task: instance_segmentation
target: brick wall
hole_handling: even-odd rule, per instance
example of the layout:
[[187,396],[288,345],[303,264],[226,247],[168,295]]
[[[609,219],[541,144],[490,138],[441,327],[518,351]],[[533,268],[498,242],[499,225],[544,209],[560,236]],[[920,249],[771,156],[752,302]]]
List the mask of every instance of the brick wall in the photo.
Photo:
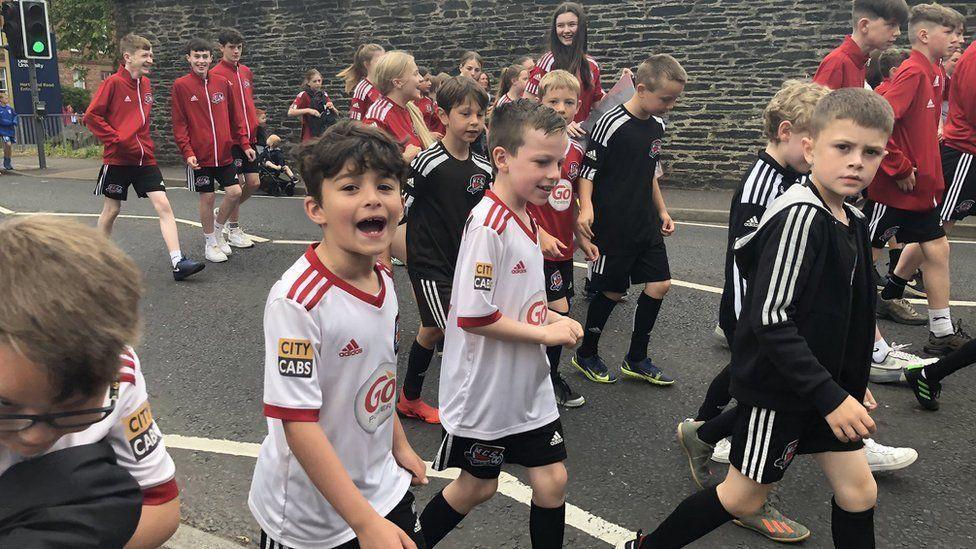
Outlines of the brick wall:
[[[142,33],[156,44],[154,80],[161,108],[154,109],[155,136],[162,160],[177,161],[171,138],[166,90],[187,68],[180,48],[193,35],[213,37],[213,29],[221,25],[236,26],[247,38],[244,62],[255,71],[257,106],[269,111],[271,130],[297,141],[298,121],[284,116],[291,100],[298,91],[302,72],[314,66],[326,75],[326,89],[344,112],[348,103],[339,80],[331,77],[348,63],[357,44],[368,41],[413,52],[420,63],[436,70],[453,71],[461,50],[478,49],[486,60],[486,69],[493,75],[520,54],[541,54],[550,15],[558,0],[237,0],[118,0],[116,4],[120,30]],[[586,2],[590,26],[590,53],[600,62],[608,89],[624,66],[634,66],[651,53],[673,53],[689,72],[691,81],[677,109],[672,113],[666,155],[668,179],[671,184],[699,187],[726,187],[736,184],[745,166],[762,145],[759,124],[762,108],[784,79],[811,75],[824,55],[850,30],[848,0],[607,0]],[[960,1],[949,4],[967,13],[972,28],[976,28],[976,4]],[[908,47],[903,35],[900,46]]]

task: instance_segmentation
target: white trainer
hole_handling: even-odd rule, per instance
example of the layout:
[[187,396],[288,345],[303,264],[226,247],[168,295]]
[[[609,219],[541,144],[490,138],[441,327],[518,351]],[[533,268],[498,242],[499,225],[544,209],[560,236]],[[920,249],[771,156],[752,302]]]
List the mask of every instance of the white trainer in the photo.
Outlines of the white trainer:
[[233,247],[240,248],[250,248],[254,246],[253,242],[239,227],[228,229],[226,237],[228,244]]
[[228,259],[227,255],[221,251],[220,247],[216,244],[207,243],[205,246],[205,259],[214,263],[219,263],[226,262]]
[[727,464],[730,462],[729,456],[731,448],[731,441],[727,438],[723,438],[716,444],[710,460],[720,463]]
[[215,236],[219,248],[225,255],[230,256],[232,253],[232,248],[228,244],[224,236],[223,231],[218,231]]
[[880,444],[872,439],[864,439],[865,451],[869,466],[872,472],[881,472],[899,470],[907,467],[914,463],[918,457],[917,451],[911,448],[905,448],[891,447]]
[[883,362],[879,363],[872,363],[869,380],[874,383],[892,383],[904,381],[904,370],[906,367],[931,364],[937,362],[937,358],[924,359],[916,355],[903,351],[911,344],[900,344],[892,343],[890,352]]
[[716,324],[713,335],[717,343],[718,343],[723,347],[727,349],[729,348],[728,341],[726,335],[720,325]]

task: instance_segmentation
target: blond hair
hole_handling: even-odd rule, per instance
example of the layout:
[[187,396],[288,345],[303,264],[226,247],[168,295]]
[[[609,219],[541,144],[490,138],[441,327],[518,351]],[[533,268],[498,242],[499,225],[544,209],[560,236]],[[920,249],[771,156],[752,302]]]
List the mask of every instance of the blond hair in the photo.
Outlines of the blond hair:
[[634,78],[635,85],[642,84],[649,90],[653,91],[663,84],[663,80],[668,80],[677,82],[683,85],[687,83],[688,75],[681,65],[673,56],[666,54],[658,54],[650,57],[639,66]]
[[268,136],[266,143],[268,147],[273,147],[281,143],[281,138],[276,134],[272,134]]
[[17,353],[44,370],[58,402],[74,396],[93,396],[114,381],[118,373],[121,354],[127,344],[135,344],[140,331],[139,301],[142,294],[142,274],[132,260],[104,235],[91,227],[61,218],[33,216],[0,223],[0,345],[8,345]]
[[128,54],[132,55],[141,50],[151,51],[152,47],[151,43],[147,38],[131,33],[124,36],[119,43],[119,47],[120,55]]
[[386,50],[378,44],[368,43],[359,46],[354,54],[352,64],[337,74],[338,78],[343,79],[346,93],[351,94],[360,81],[368,76],[366,63],[374,58],[376,54],[382,53]]
[[567,71],[562,69],[557,69],[546,74],[539,82],[539,98],[541,99],[550,91],[558,89],[566,89],[579,96],[581,89],[580,83],[578,79]]
[[778,143],[779,128],[783,122],[791,122],[794,132],[810,131],[813,113],[817,105],[831,90],[826,87],[808,80],[799,80],[793,79],[785,82],[766,107],[763,114],[763,127],[764,135],[769,141]]
[[[387,53],[371,67],[371,75],[375,86],[385,97],[395,88],[394,80],[405,76],[412,64],[416,66],[413,56],[403,51],[395,50]],[[436,141],[425,124],[421,111],[412,101],[407,103],[406,107],[410,115],[413,128],[415,132],[421,140],[423,148],[427,148]]]

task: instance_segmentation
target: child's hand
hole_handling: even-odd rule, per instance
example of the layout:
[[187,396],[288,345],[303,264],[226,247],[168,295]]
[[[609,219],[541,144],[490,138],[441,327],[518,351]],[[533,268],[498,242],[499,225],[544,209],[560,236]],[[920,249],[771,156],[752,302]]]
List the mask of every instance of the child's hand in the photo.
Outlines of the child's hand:
[[599,248],[588,239],[584,238],[580,238],[578,242],[578,246],[583,253],[587,261],[596,261],[600,255]]
[[568,135],[572,138],[577,139],[586,135],[586,133],[578,122],[574,121],[567,126]]
[[439,141],[443,139],[444,137],[445,136],[441,133],[437,132],[431,132],[432,137],[436,140]]
[[426,465],[422,459],[410,447],[392,450],[396,462],[403,468],[411,473],[411,486],[425,485],[429,483],[426,473]]
[[588,240],[592,240],[594,235],[592,229],[592,225],[594,221],[594,214],[592,208],[585,208],[581,206],[577,218],[577,229],[582,237]]
[[191,168],[195,170],[199,170],[200,168],[197,157],[196,156],[192,156],[186,159],[186,161],[187,165]]
[[858,441],[876,432],[877,428],[874,421],[869,415],[864,405],[849,395],[844,401],[825,418],[834,433],[835,437],[842,442],[853,442]]
[[321,112],[315,109],[309,109],[310,112],[308,114],[315,117],[320,118],[322,114],[321,113]]
[[555,259],[561,257],[567,248],[567,246],[544,230],[540,228],[539,231],[540,241],[540,245],[543,254],[546,258]]
[[904,192],[908,193],[913,191],[915,187],[916,183],[916,178],[917,168],[913,168],[911,174],[907,177],[905,179],[897,180],[896,183],[900,189]]
[[660,213],[660,217],[662,221],[662,225],[661,232],[663,236],[667,237],[672,236],[675,231],[675,224],[673,220],[667,211]]
[[872,393],[869,387],[866,391],[864,399],[863,404],[869,413],[872,412],[878,408],[878,404]]
[[252,162],[256,160],[257,154],[255,150],[251,148],[247,148],[244,152],[248,160]]
[[420,153],[422,149],[415,145],[410,144],[406,146],[403,154],[404,158],[407,162],[412,162],[415,157]]
[[355,532],[357,536],[359,545],[362,549],[416,549],[416,546],[405,532],[387,519],[377,516],[377,520],[368,523],[362,528]]
[[543,327],[543,343],[546,347],[560,345],[574,348],[583,336],[583,328],[578,322],[568,317],[562,316],[554,322]]
[[629,68],[624,68],[621,72],[621,79],[628,77],[632,79],[633,79],[634,75],[631,69]]

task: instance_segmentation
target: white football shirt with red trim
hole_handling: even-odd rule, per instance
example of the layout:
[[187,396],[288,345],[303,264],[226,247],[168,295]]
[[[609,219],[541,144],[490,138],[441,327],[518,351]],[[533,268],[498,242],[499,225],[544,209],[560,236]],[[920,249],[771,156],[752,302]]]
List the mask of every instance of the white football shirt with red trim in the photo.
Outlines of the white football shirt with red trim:
[[529,324],[542,325],[548,313],[544,281],[543,256],[538,241],[538,229],[533,219],[528,226],[491,191],[487,191],[481,202],[473,208],[465,227],[453,281],[451,306],[445,333],[445,342],[439,388],[441,422],[448,434],[484,440],[493,440],[510,435],[530,431],[556,420],[559,416],[549,375],[549,367],[544,345],[501,341],[469,333],[463,328],[489,325],[504,316]]
[[355,538],[354,532],[312,483],[286,443],[282,421],[317,422],[330,441],[349,476],[380,516],[385,516],[400,502],[410,485],[410,474],[396,463],[392,454],[398,336],[398,306],[391,273],[380,265],[375,268],[381,290],[374,296],[355,288],[331,272],[320,262],[313,244],[271,289],[265,308],[264,410],[269,433],[262,443],[247,502],[258,524],[276,541],[290,547],[333,547]]
[[[175,479],[175,464],[166,449],[161,431],[154,421],[149,403],[145,382],[137,355],[128,347],[120,356],[121,361],[118,380],[117,400],[114,411],[105,419],[80,432],[64,435],[47,453],[98,442],[106,438],[114,450],[118,464],[127,470],[142,488],[144,505],[160,505],[178,497],[178,489]],[[0,475],[15,464],[28,459],[0,445]],[[104,405],[109,406],[111,391],[106,396]]]

